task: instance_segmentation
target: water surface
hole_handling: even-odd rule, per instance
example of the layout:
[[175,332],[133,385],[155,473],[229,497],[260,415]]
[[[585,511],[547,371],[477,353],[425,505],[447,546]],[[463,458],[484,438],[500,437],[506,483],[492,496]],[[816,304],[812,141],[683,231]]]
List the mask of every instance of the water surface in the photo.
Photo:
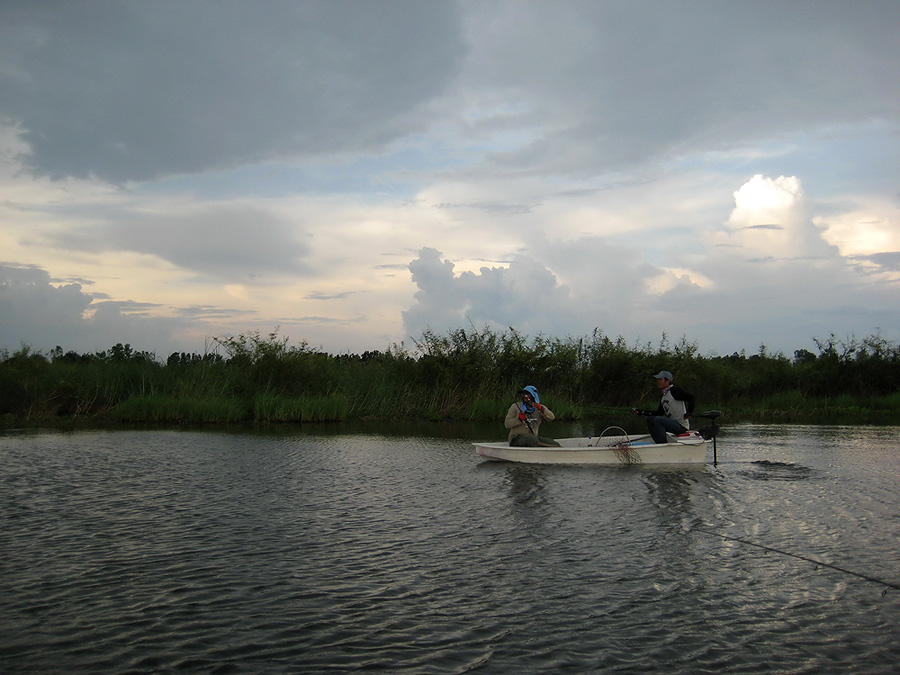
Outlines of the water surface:
[[718,464],[695,467],[564,467],[515,465],[482,461],[464,436],[300,432],[246,433],[167,431],[12,432],[0,436],[0,656],[3,672],[105,672],[315,673],[364,671],[399,673],[892,673],[900,660],[900,427],[728,426],[718,444]]

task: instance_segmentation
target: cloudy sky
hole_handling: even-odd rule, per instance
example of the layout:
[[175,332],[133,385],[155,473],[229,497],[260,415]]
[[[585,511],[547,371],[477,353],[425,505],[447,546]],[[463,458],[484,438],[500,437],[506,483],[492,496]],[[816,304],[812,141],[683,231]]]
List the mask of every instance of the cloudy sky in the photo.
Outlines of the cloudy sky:
[[815,349],[815,338],[900,337],[900,2],[884,1],[464,1],[62,1],[5,0],[0,6],[0,349],[100,351],[120,342],[164,356],[173,351],[204,352],[212,336],[270,332],[335,353],[381,349],[419,337],[424,329],[511,327],[528,336],[580,337],[597,330],[635,345],[689,339],[705,354]]

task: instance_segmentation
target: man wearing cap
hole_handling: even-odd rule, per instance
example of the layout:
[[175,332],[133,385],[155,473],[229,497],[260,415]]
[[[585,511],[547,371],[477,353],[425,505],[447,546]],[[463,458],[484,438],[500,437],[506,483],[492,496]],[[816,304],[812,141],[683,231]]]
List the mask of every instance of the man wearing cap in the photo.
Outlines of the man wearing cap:
[[652,438],[655,443],[667,443],[666,432],[677,434],[684,433],[689,430],[690,425],[689,420],[694,408],[695,400],[693,395],[673,384],[674,378],[671,372],[664,370],[653,376],[656,380],[662,396],[659,408],[655,411],[633,409],[633,413],[648,417],[647,426]]

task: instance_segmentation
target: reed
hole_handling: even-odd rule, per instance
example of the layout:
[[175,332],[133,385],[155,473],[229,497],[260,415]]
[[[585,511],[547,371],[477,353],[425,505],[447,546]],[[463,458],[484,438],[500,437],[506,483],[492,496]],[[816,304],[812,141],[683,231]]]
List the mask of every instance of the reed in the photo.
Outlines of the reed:
[[247,421],[246,408],[239,399],[216,399],[176,397],[161,395],[138,396],[130,397],[118,404],[109,417],[118,422],[141,422],[187,424],[233,424]]
[[289,397],[281,396],[270,393],[263,393],[255,397],[253,409],[253,421],[260,422],[300,423],[305,422],[334,422],[346,420],[350,414],[350,406],[348,398],[344,395],[339,394],[324,396],[311,396]]
[[512,401],[506,401],[479,397],[472,401],[468,414],[466,416],[468,420],[477,421],[495,420],[504,418]]
[[650,375],[663,367],[676,373],[678,383],[694,393],[701,408],[721,408],[732,418],[803,421],[839,415],[870,419],[873,412],[887,419],[900,413],[900,347],[876,337],[842,341],[832,337],[817,342],[819,355],[798,349],[792,360],[761,346],[758,354],[735,353],[728,356],[701,356],[697,344],[685,339],[672,343],[664,333],[659,344],[626,344],[621,337],[613,339],[598,330],[581,338],[528,338],[513,329],[503,331],[458,329],[441,334],[426,330],[411,348],[393,344],[385,352],[333,355],[310,349],[306,342],[293,346],[274,332],[265,338],[256,333],[216,339],[214,352],[203,354],[173,354],[163,363],[154,355],[119,344],[98,354],[64,353],[60,347],[45,355],[24,347],[12,354],[0,350],[0,417],[18,421],[78,418],[172,423],[313,422],[358,419],[462,420],[485,421],[501,418],[524,384],[535,384],[544,401],[561,419],[618,418],[631,407],[656,407],[659,397]]
[[763,397],[758,403],[756,407],[747,411],[748,413],[759,417],[788,420],[797,419],[818,409],[818,402],[805,397],[802,393],[796,390],[781,392]]
[[880,411],[896,412],[900,410],[900,392],[889,395],[872,397],[870,401],[869,405],[873,410]]

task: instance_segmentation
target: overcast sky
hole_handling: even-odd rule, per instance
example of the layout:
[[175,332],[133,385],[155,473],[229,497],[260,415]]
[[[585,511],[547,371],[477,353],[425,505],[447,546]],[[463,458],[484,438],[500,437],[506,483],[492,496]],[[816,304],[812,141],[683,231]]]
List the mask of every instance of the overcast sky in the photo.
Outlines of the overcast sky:
[[332,353],[379,350],[420,337],[424,328],[513,328],[527,336],[580,337],[597,330],[635,345],[689,339],[705,354],[814,351],[816,338],[900,338],[900,1],[879,1],[442,1],[62,1],[4,0],[0,5],[0,349],[100,351],[120,342],[164,357],[173,351],[204,352],[213,336],[272,332]]

